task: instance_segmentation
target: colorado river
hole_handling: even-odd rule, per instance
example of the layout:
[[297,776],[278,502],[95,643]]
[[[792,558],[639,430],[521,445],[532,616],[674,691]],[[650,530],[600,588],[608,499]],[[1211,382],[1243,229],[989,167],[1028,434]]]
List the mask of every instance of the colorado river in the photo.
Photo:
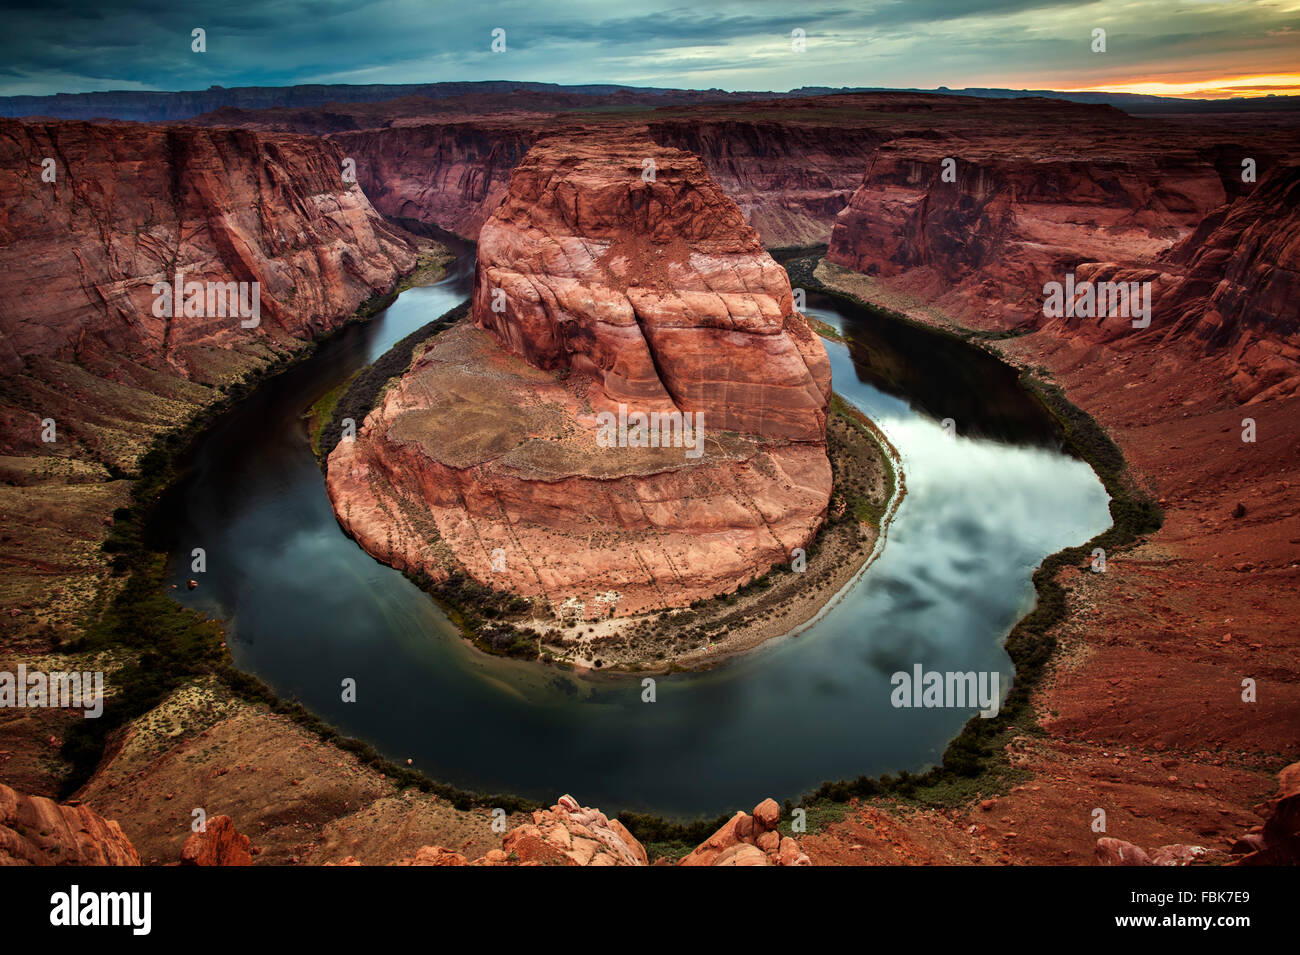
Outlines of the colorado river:
[[[533,663],[488,657],[466,644],[438,607],[401,574],[373,560],[339,530],[309,443],[304,413],[324,392],[468,295],[472,259],[466,255],[446,281],[405,291],[386,311],[330,340],[314,357],[260,387],[203,439],[158,513],[153,532],[170,553],[177,600],[226,621],[234,663],[339,728],[437,780],[477,791],[509,792],[549,801],[566,792],[609,813],[630,809],[683,817],[749,807],[763,797],[795,798],[826,780],[924,768],[935,762],[975,709],[894,709],[890,674],[921,664],[928,670],[999,671],[1004,694],[1012,671],[1001,641],[1034,601],[1031,573],[1044,556],[1092,537],[1110,524],[1106,493],[1088,465],[1064,455],[1050,422],[1003,367],[973,348],[872,314],[849,313],[814,295],[807,312],[840,330],[850,343],[828,341],[835,390],[882,426],[902,455],[907,491],[880,558],[843,599],[812,627],[709,672],[658,676],[656,703],[643,703],[639,676],[581,675]],[[190,551],[206,548],[207,573],[190,574]],[[357,702],[342,702],[341,680],[356,679]]]

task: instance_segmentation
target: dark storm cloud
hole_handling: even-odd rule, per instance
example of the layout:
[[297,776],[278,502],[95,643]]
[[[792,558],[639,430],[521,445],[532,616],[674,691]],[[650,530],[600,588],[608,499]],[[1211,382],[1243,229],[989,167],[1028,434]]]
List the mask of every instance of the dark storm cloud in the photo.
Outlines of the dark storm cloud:
[[[5,4],[5,29],[0,39],[0,93],[33,93],[98,89],[177,89],[304,82],[418,82],[477,79],[524,79],[574,83],[617,82],[672,86],[710,83],[731,88],[782,89],[803,85],[987,85],[997,75],[1121,65],[1119,55],[1104,63],[1087,59],[1087,32],[1098,23],[1127,37],[1122,64],[1231,51],[1243,37],[1300,25],[1276,5],[1153,0],[1083,3],[1072,0],[883,0],[795,3],[790,0],[733,0],[687,4],[679,0],[639,0],[633,5],[594,0],[549,2],[431,3],[426,0],[271,0],[180,4],[166,0],[112,0],[94,6],[54,0],[37,4]],[[190,53],[190,31],[197,26],[207,30],[207,54]],[[805,29],[809,48],[799,57],[790,52],[790,30]],[[491,30],[507,30],[507,53],[490,52]],[[1295,40],[1281,33],[1270,42],[1277,48]]]

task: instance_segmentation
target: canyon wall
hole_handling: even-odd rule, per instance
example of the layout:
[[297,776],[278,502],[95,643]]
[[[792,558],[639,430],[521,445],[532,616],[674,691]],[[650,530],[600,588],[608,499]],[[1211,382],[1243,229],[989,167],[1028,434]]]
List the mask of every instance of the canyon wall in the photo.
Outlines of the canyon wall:
[[1115,147],[1113,137],[1103,147],[1082,136],[1068,148],[1049,148],[1021,133],[973,143],[946,137],[892,141],[878,148],[855,195],[836,219],[827,260],[885,281],[889,288],[916,295],[972,327],[1002,329],[1040,323],[1045,281],[1064,281],[1064,274],[1083,262],[1117,260],[1149,264],[1174,242],[1189,236],[1203,217],[1226,200],[1225,187],[1215,167],[1191,148],[1161,148],[1158,152],[1131,140],[1127,150]]
[[769,247],[826,244],[837,214],[847,205],[876,146],[888,135],[876,129],[818,123],[815,112],[808,121],[683,119],[648,123],[649,135],[659,144],[696,153],[723,191],[738,205],[746,219]]
[[[492,586],[594,617],[673,607],[735,588],[807,544],[826,514],[831,477],[824,439],[831,373],[825,349],[794,306],[789,281],[695,157],[624,133],[540,140],[513,172],[508,195],[481,231],[472,312],[474,324],[438,334],[368,418],[354,441],[340,442],[329,458],[328,487],[339,520],[369,552],[387,562],[441,579],[458,570]],[[674,416],[674,443],[602,442],[602,414],[613,420],[639,414]],[[654,178],[643,178],[645,159],[654,161]]]
[[[876,131],[813,125],[784,126],[774,121],[725,121],[663,120],[640,127],[654,143],[694,153],[769,247],[826,243],[835,216],[847,203],[880,136]],[[511,172],[537,137],[555,133],[556,119],[541,114],[504,120],[486,117],[431,123],[402,119],[389,128],[330,133],[330,114],[299,118],[300,128],[317,128],[357,161],[358,179],[377,209],[395,218],[422,222],[472,240],[504,196]],[[558,124],[575,135],[588,128],[601,135],[614,125],[596,120],[583,127],[568,118]],[[265,114],[250,114],[241,121],[255,124],[264,121]]]
[[[976,329],[984,345],[1033,377],[1058,388],[1113,436],[1127,463],[1126,481],[1150,494],[1163,513],[1161,528],[1106,556],[1105,574],[1069,567],[1059,574],[1070,614],[1056,630],[1063,666],[1034,694],[1043,736],[1017,738],[1007,748],[1010,763],[1035,778],[946,820],[938,813],[905,820],[862,808],[805,847],[815,862],[1073,861],[1094,859],[1097,835],[1079,823],[1093,806],[1106,806],[1108,835],[1143,847],[1195,843],[1226,852],[1250,818],[1248,807],[1270,791],[1269,771],[1295,759],[1300,730],[1300,639],[1292,623],[1299,608],[1300,374],[1297,297],[1300,142],[1293,127],[1258,124],[1228,128],[1152,122],[1135,129],[1082,127],[1031,136],[987,129],[981,141],[945,144],[896,140],[882,146],[858,193],[837,222],[828,259],[815,274],[838,288],[941,328]],[[1109,307],[1094,314],[1044,316],[1044,283],[1065,281],[1070,272],[1077,282],[1150,282],[1150,321]],[[883,829],[896,834],[896,851],[862,853],[863,836]],[[955,158],[957,182],[942,180],[942,159]],[[1119,462],[1100,446],[1098,461]]]
[[336,134],[330,137],[344,155],[356,159],[358,181],[374,206],[387,216],[427,224],[469,239],[477,238],[480,227],[506,194],[510,174],[535,139],[536,131],[517,125],[482,121],[408,126]]
[[878,146],[892,140],[949,141],[949,156],[982,143],[1005,144],[1008,130],[1037,130],[1037,135],[1106,139],[1117,129],[1130,138],[1149,126],[1111,107],[1042,99],[996,100],[908,93],[879,93],[803,96],[753,101],[751,95],[727,104],[663,106],[665,98],[612,99],[607,106],[655,103],[659,108],[592,113],[574,108],[579,95],[563,100],[543,94],[518,93],[505,96],[472,95],[438,99],[411,98],[313,109],[226,110],[198,118],[197,122],[262,130],[289,130],[330,136],[357,162],[359,179],[375,206],[386,214],[429,224],[472,240],[504,194],[510,169],[540,135],[639,132],[657,144],[693,152],[770,247],[827,243],[836,217],[858,188]]
[[[204,378],[202,350],[307,339],[330,328],[416,263],[413,245],[377,215],[360,187],[343,182],[339,148],[312,138],[231,130],[6,122],[3,129],[0,229],[0,266],[7,276],[7,294],[0,308],[0,371],[12,375],[33,357],[70,361],[88,350],[113,354],[171,370],[185,378]],[[190,282],[258,281],[261,292],[260,326],[248,330],[226,316],[156,316],[154,282],[170,282],[178,271]],[[48,156],[54,182],[42,181],[43,162]]]
[[1189,338],[1207,351],[1224,351],[1228,355],[1231,391],[1236,400],[1246,402],[1300,394],[1300,163],[1277,163],[1267,170],[1255,188],[1243,197],[1208,214],[1192,234],[1162,256],[1161,265],[1179,271],[1178,279],[1162,291],[1153,308],[1170,340]]
[[[348,320],[365,301],[392,288],[400,274],[417,264],[417,241],[380,218],[358,185],[343,182],[339,147],[314,138],[229,129],[0,121],[0,267],[5,293],[0,299],[0,509],[7,531],[0,543],[0,558],[7,566],[0,602],[22,631],[61,620],[85,606],[105,568],[97,546],[113,508],[127,503],[128,483],[121,479],[158,434],[175,427],[248,373],[289,354]],[[247,305],[258,283],[258,321],[209,309],[206,293],[200,309],[155,312],[155,283],[172,283],[178,271],[187,283],[245,283]]]

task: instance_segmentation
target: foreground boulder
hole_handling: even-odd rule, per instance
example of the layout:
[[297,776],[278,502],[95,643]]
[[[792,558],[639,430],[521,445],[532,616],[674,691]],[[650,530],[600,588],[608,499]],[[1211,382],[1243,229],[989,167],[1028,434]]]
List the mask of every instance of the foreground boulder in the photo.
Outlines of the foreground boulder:
[[138,854],[116,821],[107,820],[87,806],[60,805],[45,797],[23,795],[0,783],[0,865],[56,865],[137,866],[141,863]]
[[508,195],[481,231],[471,319],[432,338],[406,374],[388,389],[353,440],[341,441],[328,458],[328,488],[337,517],[369,553],[394,566],[444,580],[455,573],[589,619],[674,607],[736,589],[808,544],[825,518],[832,476],[825,443],[831,371],[825,349],[795,306],[788,278],[694,156],[635,138],[607,135],[543,140],[533,147],[513,174]]
[[[617,819],[610,819],[598,810],[581,806],[572,796],[564,795],[548,810],[533,812],[533,821],[510,830],[503,838],[502,846],[471,862],[460,853],[437,846],[424,846],[411,858],[399,861],[396,865],[481,866],[526,865],[601,866],[645,866],[650,863],[645,848]],[[687,866],[808,865],[812,864],[793,838],[781,837],[777,829],[781,812],[775,800],[766,799],[755,808],[752,816],[741,812],[678,864]],[[341,864],[359,864],[351,856]]]
[[1103,837],[1097,840],[1096,853],[1097,864],[1105,866],[1185,866],[1195,862],[1208,861],[1221,853],[1201,846],[1175,844],[1162,846],[1149,853],[1131,843],[1109,837]]
[[645,866],[649,862],[644,848],[617,819],[610,819],[597,809],[582,807],[572,796],[564,795],[550,809],[533,812],[533,821],[514,828],[504,835],[502,846],[471,862],[462,854],[437,846],[422,847],[413,858],[398,861],[397,865],[434,866],[488,865]]
[[721,828],[678,864],[684,866],[746,866],[755,865],[806,866],[812,864],[792,837],[782,837],[778,830],[780,811],[776,802],[769,798],[755,807],[752,816],[739,811]]
[[250,838],[237,832],[230,816],[220,815],[207,820],[205,831],[191,833],[182,849],[181,864],[196,866],[244,866],[252,864]]
[[1233,848],[1234,854],[1243,854],[1236,864],[1245,865],[1300,865],[1300,761],[1283,769],[1279,775],[1279,790],[1277,795],[1260,806],[1258,810],[1265,819],[1264,824],[1242,837]]
[[549,810],[534,813],[534,822],[514,829],[504,837],[502,849],[507,856],[522,863],[577,865],[621,865],[644,866],[648,861],[645,849],[617,819],[610,820],[598,810],[581,807],[571,796],[565,795]]

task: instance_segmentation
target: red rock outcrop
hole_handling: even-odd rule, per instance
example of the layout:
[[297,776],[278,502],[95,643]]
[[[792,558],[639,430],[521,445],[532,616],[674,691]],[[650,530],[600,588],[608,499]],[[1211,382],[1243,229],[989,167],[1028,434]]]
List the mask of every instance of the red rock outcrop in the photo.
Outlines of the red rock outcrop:
[[[565,794],[549,810],[533,812],[533,822],[516,827],[504,835],[502,847],[470,862],[464,855],[438,846],[423,847],[412,858],[399,860],[396,865],[495,866],[522,865],[605,866],[647,866],[650,860],[642,844],[615,819],[609,819],[598,810],[580,806],[574,798]],[[794,838],[780,836],[778,829],[780,811],[776,801],[767,798],[755,808],[752,816],[739,811],[725,826],[678,863],[684,866],[811,865]],[[356,860],[345,860],[345,864],[356,864]]]
[[421,847],[413,858],[398,861],[396,865],[463,866],[553,865],[574,866],[647,866],[648,859],[645,849],[617,819],[610,819],[597,809],[582,807],[572,796],[564,795],[550,809],[533,812],[533,821],[514,828],[504,835],[501,849],[494,849],[471,862],[462,854],[436,846]]
[[[338,519],[370,553],[398,567],[419,569],[440,580],[458,569],[484,583],[595,617],[677,606],[735,588],[807,543],[824,517],[832,479],[824,443],[830,367],[824,348],[794,306],[788,279],[694,157],[628,136],[547,139],[535,147],[513,175],[509,195],[481,232],[471,326],[439,334],[368,418],[354,441],[341,442],[329,456],[328,486]],[[694,446],[602,446],[602,414],[614,415],[702,415]],[[646,159],[655,161],[654,182],[641,179]]]
[[777,803],[769,798],[757,805],[751,815],[739,812],[707,840],[678,863],[683,866],[745,866],[756,865],[805,866],[811,864],[808,856],[801,851],[796,840],[788,836],[781,836],[778,830],[780,811]]
[[1279,773],[1279,788],[1277,794],[1257,808],[1265,820],[1262,826],[1254,828],[1235,844],[1232,851],[1236,853],[1245,853],[1236,863],[1242,865],[1300,865],[1300,763],[1293,763]]
[[503,840],[502,851],[522,863],[613,866],[644,866],[649,863],[645,849],[617,819],[609,819],[598,810],[581,807],[574,798],[565,794],[550,810],[534,812],[533,823],[520,826],[508,833]]
[[251,841],[248,837],[237,832],[230,817],[225,815],[218,815],[207,820],[205,830],[191,833],[182,850],[180,864],[190,866],[244,866],[252,864]]
[[511,172],[536,138],[538,128],[529,123],[482,119],[475,121],[412,125],[337,134],[330,137],[342,154],[355,159],[359,184],[377,209],[394,218],[427,224],[469,239],[477,238],[479,230],[506,193]]
[[831,373],[823,345],[796,311],[785,271],[764,253],[759,237],[692,154],[658,147],[636,136],[593,135],[542,141],[514,171],[508,196],[481,231],[473,300],[473,320],[493,333],[513,352],[540,369],[592,372],[601,391],[591,397],[599,412],[627,402],[645,410],[705,411],[711,428],[802,441],[823,441]]
[[117,823],[106,819],[87,806],[60,805],[45,797],[23,795],[0,783],[0,865],[94,865],[137,866],[141,863],[138,854]]

